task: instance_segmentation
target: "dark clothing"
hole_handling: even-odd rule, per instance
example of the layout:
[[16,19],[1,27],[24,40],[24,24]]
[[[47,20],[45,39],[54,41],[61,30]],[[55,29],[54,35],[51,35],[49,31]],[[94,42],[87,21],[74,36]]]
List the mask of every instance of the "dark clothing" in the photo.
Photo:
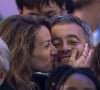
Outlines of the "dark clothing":
[[14,90],[14,89],[10,87],[8,83],[6,81],[0,86],[0,90]]
[[[39,89],[40,90],[45,90],[45,80],[46,80],[48,76],[43,74],[33,74],[32,77],[32,81],[36,83],[38,85]],[[11,87],[10,86],[6,81],[0,86],[0,90],[16,90]]]
[[45,80],[49,77],[47,75],[41,74],[33,74],[32,79],[32,81],[36,83],[38,86],[40,90],[45,90]]

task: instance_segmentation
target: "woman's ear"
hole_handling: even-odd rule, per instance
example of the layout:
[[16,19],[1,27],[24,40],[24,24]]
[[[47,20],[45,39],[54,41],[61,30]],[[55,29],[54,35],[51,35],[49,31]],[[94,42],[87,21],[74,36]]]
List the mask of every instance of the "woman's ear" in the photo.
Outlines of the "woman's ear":
[[2,85],[6,77],[7,73],[6,71],[2,71],[0,74],[0,87]]

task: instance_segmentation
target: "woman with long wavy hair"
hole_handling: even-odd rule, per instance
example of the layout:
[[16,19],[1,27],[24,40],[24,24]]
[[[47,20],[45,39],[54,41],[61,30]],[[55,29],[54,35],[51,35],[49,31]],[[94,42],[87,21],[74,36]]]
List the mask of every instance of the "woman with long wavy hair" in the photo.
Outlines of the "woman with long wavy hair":
[[54,47],[51,42],[51,36],[49,30],[51,27],[51,25],[47,18],[42,17],[27,15],[22,16],[16,15],[14,16],[9,17],[2,22],[0,26],[0,35],[8,45],[9,49],[10,47],[11,55],[11,59],[10,72],[8,73],[7,82],[11,88],[12,87],[15,90],[35,90],[36,85],[35,83],[31,81],[32,77],[32,74],[39,71],[47,72],[53,69],[53,63],[54,57],[56,53],[56,49]]

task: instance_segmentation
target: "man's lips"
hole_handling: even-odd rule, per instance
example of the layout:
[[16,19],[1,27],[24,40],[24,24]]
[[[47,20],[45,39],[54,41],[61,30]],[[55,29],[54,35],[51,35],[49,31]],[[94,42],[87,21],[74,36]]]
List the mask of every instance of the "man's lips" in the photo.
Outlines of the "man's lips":
[[64,65],[62,64],[68,63],[71,56],[71,54],[66,54],[68,55],[64,54],[60,54],[59,57],[59,59],[57,60],[55,60],[55,67],[59,66],[60,65]]
[[71,57],[71,54],[68,54],[64,55],[60,55],[60,58],[67,58]]
[[62,55],[60,58],[59,63],[58,61],[58,65],[61,65],[68,64],[70,60],[71,55]]
[[64,52],[59,52],[59,57],[62,58],[70,58],[72,54],[72,52],[71,51],[68,51]]

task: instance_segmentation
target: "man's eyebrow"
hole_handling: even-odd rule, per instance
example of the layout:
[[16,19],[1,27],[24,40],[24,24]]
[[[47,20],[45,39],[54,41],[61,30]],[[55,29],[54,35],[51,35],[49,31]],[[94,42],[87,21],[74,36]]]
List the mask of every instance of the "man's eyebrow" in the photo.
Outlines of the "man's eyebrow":
[[[78,40],[79,41],[81,40],[75,35],[69,35],[65,37],[68,38],[74,38]],[[52,37],[52,41],[56,40],[60,40],[60,37]]]
[[74,38],[78,40],[79,41],[81,40],[75,35],[69,35],[65,37],[68,38]]

